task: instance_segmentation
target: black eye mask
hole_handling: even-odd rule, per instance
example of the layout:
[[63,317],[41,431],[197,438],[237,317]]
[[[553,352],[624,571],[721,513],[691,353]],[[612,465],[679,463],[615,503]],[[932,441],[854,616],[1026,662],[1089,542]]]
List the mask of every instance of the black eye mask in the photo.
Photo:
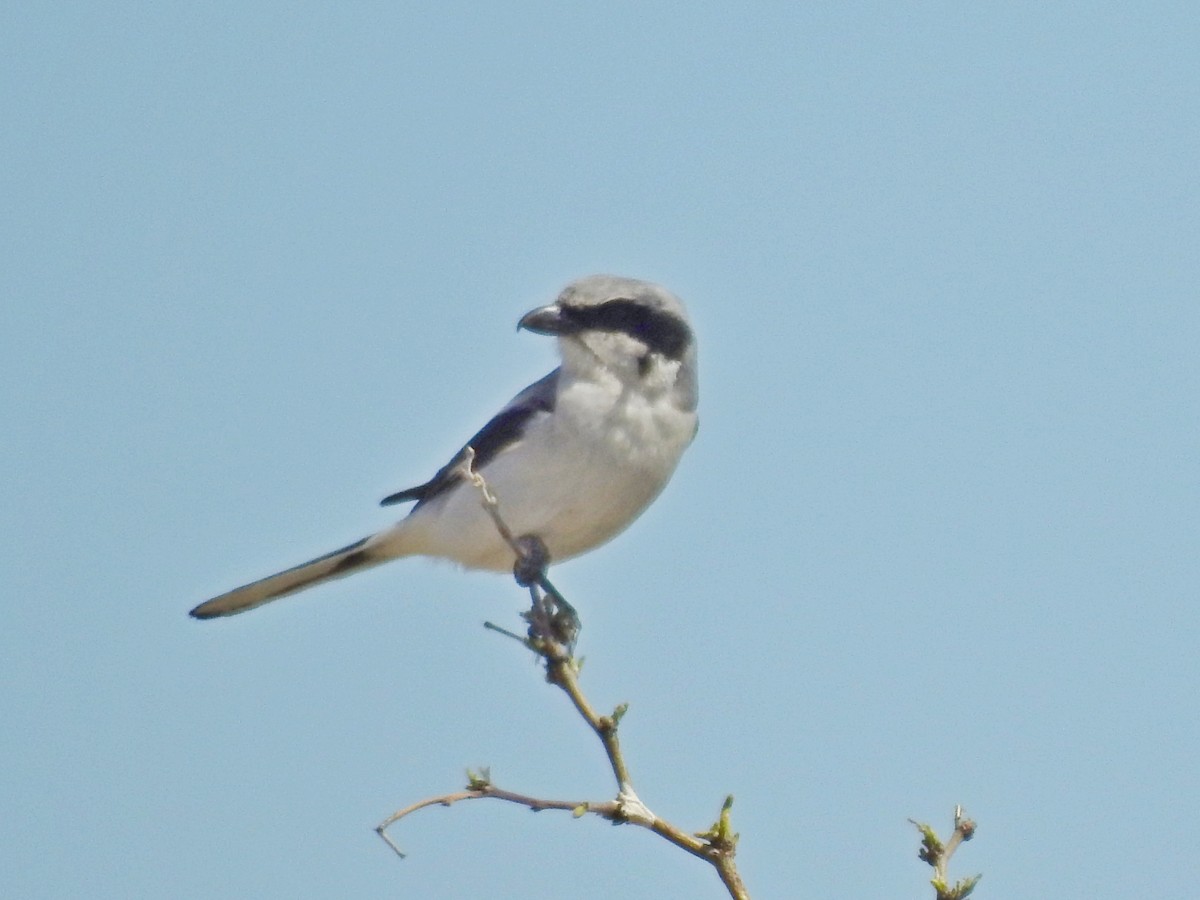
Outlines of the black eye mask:
[[646,344],[651,351],[657,352],[670,359],[680,360],[691,340],[691,333],[687,324],[670,312],[650,307],[631,299],[617,298],[592,306],[562,308],[564,316],[578,328],[624,333]]

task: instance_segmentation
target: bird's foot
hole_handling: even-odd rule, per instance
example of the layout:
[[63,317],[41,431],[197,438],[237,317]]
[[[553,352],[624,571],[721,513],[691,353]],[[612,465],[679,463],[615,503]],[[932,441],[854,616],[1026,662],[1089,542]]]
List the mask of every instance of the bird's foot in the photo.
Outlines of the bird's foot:
[[[539,637],[548,638],[564,646],[568,656],[573,656],[577,639],[582,626],[577,611],[550,585],[551,590],[541,591],[536,585],[530,588],[534,606],[527,615],[530,626],[530,636],[533,640]],[[544,581],[544,585],[549,585],[549,581]]]
[[514,578],[521,587],[530,587],[539,583],[546,578],[546,573],[551,560],[550,553],[543,540],[537,534],[527,534],[515,539],[515,547],[517,555],[513,568]]
[[581,622],[575,609],[559,592],[549,580],[546,574],[551,558],[544,541],[534,533],[515,538],[517,556],[513,571],[514,577],[519,585],[529,588],[532,600],[532,609],[524,615],[529,623],[531,639],[549,639],[565,646],[568,654],[573,655],[576,640],[581,629]]

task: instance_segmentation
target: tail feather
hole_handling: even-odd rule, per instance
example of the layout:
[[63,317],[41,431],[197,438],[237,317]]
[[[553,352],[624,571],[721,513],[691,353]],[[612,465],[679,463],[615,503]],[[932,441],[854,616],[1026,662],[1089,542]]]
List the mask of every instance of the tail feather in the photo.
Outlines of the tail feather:
[[342,577],[356,571],[376,565],[395,557],[396,553],[382,553],[370,546],[371,538],[366,538],[302,564],[234,589],[198,605],[189,613],[193,618],[206,619],[236,614],[296,592],[318,583]]

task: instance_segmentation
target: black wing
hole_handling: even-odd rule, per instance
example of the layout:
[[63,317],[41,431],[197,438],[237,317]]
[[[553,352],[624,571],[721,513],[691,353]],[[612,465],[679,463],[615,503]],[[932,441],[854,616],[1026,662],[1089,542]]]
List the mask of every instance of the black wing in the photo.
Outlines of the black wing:
[[[474,466],[477,470],[483,467],[500,452],[521,439],[529,422],[538,414],[552,412],[554,407],[559,369],[555,370],[524,389],[467,442],[475,452]],[[465,446],[426,483],[391,494],[381,501],[382,507],[415,500],[419,506],[448,490],[462,480],[460,467],[465,457]]]

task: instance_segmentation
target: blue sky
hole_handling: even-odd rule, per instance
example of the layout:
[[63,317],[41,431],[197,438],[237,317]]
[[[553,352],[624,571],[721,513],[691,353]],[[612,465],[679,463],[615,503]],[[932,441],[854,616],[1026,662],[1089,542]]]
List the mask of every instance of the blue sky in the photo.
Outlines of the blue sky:
[[700,831],[732,791],[742,872],[754,896],[931,896],[908,816],[944,825],[960,802],[981,826],[954,871],[986,873],[978,897],[1188,895],[1200,876],[1187,839],[1200,795],[1197,626],[1200,153],[1200,13],[1190,4],[895,3],[565,6],[561,4],[11,5],[0,19],[0,292],[0,385],[4,628],[0,630],[0,893],[14,897],[724,897],[711,871],[642,832],[486,803],[425,812],[395,833],[412,856],[395,860],[370,829],[397,806],[460,786],[465,768],[487,765],[502,786],[553,797],[608,799],[612,788],[600,748],[519,649],[479,626],[485,618],[514,624],[523,599],[507,579],[409,559],[228,621],[194,623],[185,612],[202,598],[347,542],[391,521],[378,498],[426,478],[503,400],[554,365],[551,343],[513,325],[573,277],[602,270],[659,280],[687,300],[701,343],[701,432],[666,493],[628,533],[555,575],[584,618],[585,688],[601,708],[629,701],[623,735],[640,795],[661,816]]

